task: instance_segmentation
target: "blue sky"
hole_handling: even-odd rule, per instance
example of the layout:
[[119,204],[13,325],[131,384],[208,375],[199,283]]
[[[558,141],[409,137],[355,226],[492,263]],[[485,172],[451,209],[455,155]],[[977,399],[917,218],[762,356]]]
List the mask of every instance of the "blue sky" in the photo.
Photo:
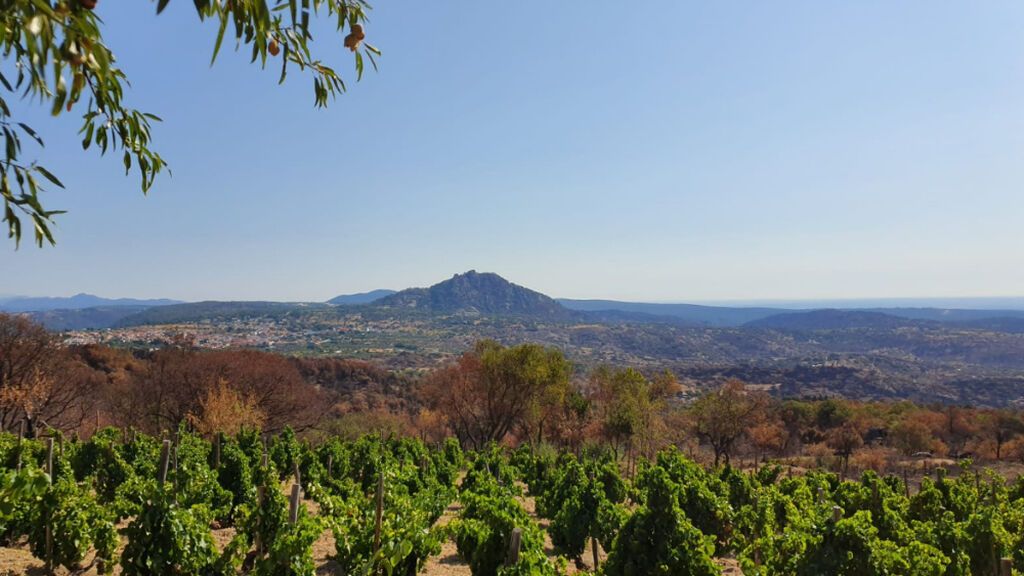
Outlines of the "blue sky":
[[[132,81],[129,103],[164,117],[153,137],[174,171],[143,198],[135,175],[125,178],[118,159],[80,151],[74,117],[52,120],[25,102],[17,108],[48,140],[41,157],[70,188],[47,194],[47,206],[70,211],[58,220],[56,248],[0,249],[0,294],[64,295],[84,291],[109,296],[227,299],[323,300],[340,293],[428,284],[470,268],[494,272],[550,295],[672,301],[1024,295],[1024,4],[1018,1],[696,2],[377,2],[367,38],[384,51],[381,66],[325,110],[313,109],[311,80],[295,74],[278,87],[276,70],[261,71],[229,49],[209,68],[215,26],[198,22],[189,1],[177,0],[158,18],[151,3],[100,0],[107,40]],[[350,70],[351,60],[334,35],[319,35],[320,54]]]

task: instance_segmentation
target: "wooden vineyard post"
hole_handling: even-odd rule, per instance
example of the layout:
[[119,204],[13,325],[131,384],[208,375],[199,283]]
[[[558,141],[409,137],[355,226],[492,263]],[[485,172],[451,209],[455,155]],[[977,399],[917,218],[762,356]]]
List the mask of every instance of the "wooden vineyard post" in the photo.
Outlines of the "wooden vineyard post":
[[824,492],[823,488],[819,486],[817,489],[816,493],[817,497],[817,502],[821,504],[824,500]]
[[45,538],[46,570],[48,574],[54,574],[53,557],[53,538],[50,518],[48,518],[46,527],[45,528]]
[[[262,556],[262,539],[261,537],[263,521],[261,517],[260,524],[260,529],[256,530],[254,541],[254,545],[258,554]],[[262,504],[263,504],[265,488],[262,485],[257,487],[257,507],[259,511],[259,514],[262,514]]]
[[[179,435],[179,430],[176,428],[173,432],[173,442],[171,448],[171,465],[174,471],[177,472],[177,463],[178,449],[180,440]],[[176,472],[174,482],[174,488],[177,489],[177,474]]]
[[327,467],[327,472],[328,478],[332,478],[333,476],[333,455],[329,454],[328,456]]
[[518,563],[521,545],[522,529],[517,527],[513,529],[510,539],[508,552],[505,564],[505,566],[510,567]]
[[162,443],[160,459],[160,466],[158,470],[159,475],[158,480],[162,490],[167,477],[170,458],[171,441],[166,439]]
[[[48,517],[46,518],[45,535],[45,543],[46,569],[48,574],[53,574],[53,539],[51,521],[52,510],[48,510]],[[49,481],[52,485],[54,479],[53,462],[54,442],[52,437],[47,439],[47,461],[46,470]]]
[[1012,576],[1013,568],[1013,562],[1012,558],[1007,557],[1001,559],[1000,564],[1000,569],[999,576]]
[[[761,567],[761,554],[760,545],[755,545],[754,550],[754,555],[753,559],[756,566]],[[753,509],[755,510],[759,509],[759,498],[755,495],[753,498]],[[755,526],[754,532],[753,536],[755,541],[760,538],[760,529]]]
[[293,461],[293,471],[296,483],[301,485],[301,474],[299,462],[297,459]]
[[[591,547],[593,563],[593,568],[595,572],[599,569],[599,565],[598,542],[596,537],[592,536],[591,539]],[[594,479],[592,470],[587,472],[588,482],[593,483]]]
[[625,460],[626,475],[628,478],[632,478],[631,473],[631,462],[630,458],[632,449],[631,445],[626,447]]
[[172,458],[171,466],[175,473],[173,480],[173,490],[176,496],[178,488],[178,446],[176,442],[172,447],[171,454]]
[[213,458],[213,469],[217,470],[220,466],[221,460],[221,434],[218,432],[215,436],[214,446],[213,447],[214,451]]
[[382,467],[379,474],[376,496],[375,525],[374,538],[374,551],[375,555],[379,551],[381,542],[381,536],[382,520],[384,497],[384,472]]
[[298,518],[299,503],[301,495],[301,488],[300,484],[296,483],[292,485],[289,513],[289,523],[294,524],[297,522]]
[[840,507],[838,506],[833,506],[832,509],[834,522],[838,522],[841,520],[842,516],[842,511]]
[[20,419],[19,423],[18,444],[16,470],[20,472],[22,465],[22,455],[24,432],[25,421]]
[[54,441],[52,437],[47,439],[47,452],[46,471],[48,475],[50,482],[52,483],[54,479]]

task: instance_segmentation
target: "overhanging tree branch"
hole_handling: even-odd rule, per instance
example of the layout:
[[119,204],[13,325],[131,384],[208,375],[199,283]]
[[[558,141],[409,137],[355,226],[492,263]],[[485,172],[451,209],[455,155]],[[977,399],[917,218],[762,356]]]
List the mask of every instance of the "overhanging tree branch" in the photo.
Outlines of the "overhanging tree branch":
[[[151,148],[151,122],[160,122],[160,117],[122,104],[128,79],[116,65],[115,55],[103,42],[100,19],[94,11],[96,0],[7,0],[0,11],[0,116],[5,144],[4,160],[0,162],[0,194],[4,202],[3,221],[8,227],[8,236],[19,247],[25,218],[32,223],[36,245],[54,244],[53,217],[64,212],[45,208],[39,198],[48,185],[65,186],[50,170],[34,162],[19,161],[22,151],[19,132],[28,135],[42,147],[44,141],[31,127],[16,121],[7,96],[21,96],[20,102],[35,102],[48,108],[54,117],[70,112],[83,97],[87,100],[79,132],[83,149],[97,148],[103,156],[109,151],[121,151],[126,174],[134,170],[140,175],[142,192],[146,194],[159,174],[169,169],[162,157]],[[362,0],[192,0],[199,19],[218,22],[211,64],[216,58],[230,28],[238,49],[251,48],[251,61],[264,69],[271,58],[281,56],[280,82],[284,82],[290,67],[314,76],[314,105],[319,108],[347,89],[342,78],[332,66],[312,54],[311,18],[323,16],[334,21],[343,45],[353,53],[357,81],[362,77],[365,58],[375,69],[380,50],[365,42],[364,26],[369,5]],[[155,0],[158,15],[171,1]]]

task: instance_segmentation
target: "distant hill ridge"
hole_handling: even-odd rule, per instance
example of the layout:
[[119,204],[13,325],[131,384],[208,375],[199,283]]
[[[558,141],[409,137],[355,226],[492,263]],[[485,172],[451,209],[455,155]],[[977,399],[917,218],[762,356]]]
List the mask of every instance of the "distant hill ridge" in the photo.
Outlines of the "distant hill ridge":
[[[351,306],[363,307],[377,315],[430,314],[506,315],[528,317],[559,322],[616,324],[635,323],[715,328],[752,328],[805,331],[859,328],[887,329],[911,326],[927,327],[941,324],[953,328],[991,330],[1008,333],[1024,333],[1024,310],[980,308],[900,307],[895,308],[844,306],[788,309],[759,306],[700,305],[680,303],[651,303],[598,300],[555,299],[508,281],[497,274],[471,270],[426,288],[411,288],[398,292],[383,289],[338,296],[324,303],[241,301],[183,303],[168,299],[111,299],[85,294],[62,298],[34,297],[9,297],[0,299],[0,312],[27,313],[51,329],[62,330],[261,317],[280,318],[309,313],[344,313],[343,308]],[[988,304],[1013,302],[1003,299]]]
[[129,306],[134,307],[144,307],[168,305],[181,303],[181,301],[168,299],[136,299],[128,298],[110,299],[84,293],[80,293],[70,297],[18,297],[8,298],[0,301],[0,311],[16,313],[58,310],[79,310],[88,308]]
[[75,309],[61,309],[34,311],[25,313],[35,321],[40,323],[50,330],[59,331],[109,328],[120,323],[123,319],[145,311],[152,307],[146,306],[118,305],[120,306],[103,306]]
[[380,308],[409,309],[437,313],[454,313],[458,312],[495,315],[546,316],[550,318],[567,317],[572,314],[551,297],[512,283],[494,273],[479,273],[473,269],[427,288],[410,288],[374,301],[371,306]]
[[715,327],[727,327],[738,326],[757,320],[781,313],[790,312],[790,310],[779,308],[753,307],[731,307],[700,305],[680,303],[647,303],[592,299],[584,300],[558,298],[557,302],[572,310],[587,312],[609,312],[616,311],[646,315],[657,318],[672,317],[691,324]]
[[367,304],[396,293],[396,290],[384,289],[371,290],[373,291],[352,294],[340,295],[327,301],[329,304],[340,305],[356,305]]
[[905,318],[885,313],[874,311],[825,309],[802,312],[794,312],[778,314],[746,323],[746,327],[782,330],[825,330],[848,329],[893,329],[909,327],[925,327],[940,326],[939,322]]
[[312,310],[332,308],[327,303],[302,303],[259,301],[204,301],[148,308],[120,319],[115,325],[120,326],[155,325],[207,321],[267,317],[281,318],[296,313]]

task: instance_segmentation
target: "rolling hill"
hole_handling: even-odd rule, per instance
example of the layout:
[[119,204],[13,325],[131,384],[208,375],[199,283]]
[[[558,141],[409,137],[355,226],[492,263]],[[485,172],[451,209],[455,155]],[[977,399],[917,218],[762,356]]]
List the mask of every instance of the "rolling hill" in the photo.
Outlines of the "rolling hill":
[[205,302],[187,303],[156,307],[151,307],[123,318],[115,325],[123,327],[130,326],[172,324],[192,322],[206,322],[256,318],[279,319],[287,316],[303,314],[310,311],[328,309],[332,307],[325,303],[293,303],[258,301],[203,301]]
[[337,296],[327,301],[329,304],[338,305],[357,305],[368,304],[385,297],[396,293],[396,290],[384,289],[378,289],[367,292],[343,295]]
[[670,317],[679,319],[688,324],[721,327],[729,327],[740,326],[749,322],[788,311],[787,309],[758,307],[727,307],[669,303],[644,303],[607,300],[580,300],[560,298],[556,300],[565,307],[573,310],[591,312],[603,312],[616,311],[637,313],[656,318]]
[[81,293],[70,297],[13,297],[0,301],[0,311],[14,313],[47,311],[52,310],[78,310],[88,308],[107,308],[124,306],[141,307],[161,306],[181,303],[180,301],[168,299],[133,299],[129,298],[109,299],[89,294]]
[[548,296],[512,283],[493,273],[480,273],[472,270],[426,288],[413,288],[401,291],[372,302],[371,307],[398,310],[412,310],[432,313],[486,315],[538,316],[550,319],[569,319],[572,315],[570,311]]
[[779,330],[818,330],[863,329],[889,330],[910,327],[927,327],[940,325],[936,322],[903,318],[885,313],[872,311],[823,309],[804,312],[793,312],[773,315],[746,323],[745,326],[751,328],[763,328]]
[[76,309],[63,309],[36,311],[27,313],[32,319],[40,323],[49,330],[60,331],[94,329],[104,329],[118,324],[125,318],[148,309],[150,306],[143,306],[121,305],[122,306],[104,306]]
[[71,329],[111,322],[120,327],[97,336],[124,346],[145,345],[190,329],[211,347],[240,346],[306,355],[325,355],[377,360],[392,368],[426,369],[459,354],[484,337],[508,344],[530,342],[561,348],[581,370],[604,363],[650,370],[670,369],[695,387],[734,377],[776,389],[784,396],[844,396],[852,398],[914,398],[922,401],[965,402],[989,405],[1024,403],[1024,319],[985,309],[977,314],[910,308],[913,319],[888,310],[734,308],[677,304],[634,304],[611,301],[559,301],[506,280],[495,274],[469,271],[425,288],[413,288],[375,298],[373,293],[346,296],[329,303],[246,302],[198,302],[133,309],[127,306],[35,313],[52,328]]

